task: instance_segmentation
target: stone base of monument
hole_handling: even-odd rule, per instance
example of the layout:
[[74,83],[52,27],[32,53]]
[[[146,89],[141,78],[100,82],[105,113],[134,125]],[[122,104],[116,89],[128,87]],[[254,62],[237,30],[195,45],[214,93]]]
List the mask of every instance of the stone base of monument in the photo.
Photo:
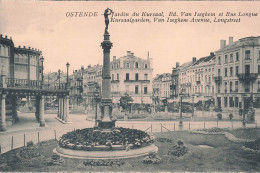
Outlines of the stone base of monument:
[[98,124],[98,128],[103,129],[111,129],[115,127],[115,124],[116,120],[108,121],[103,121],[97,120]]
[[[153,144],[147,146],[133,149],[127,150],[121,150],[121,148],[117,150],[116,151],[116,147],[114,151],[113,149],[108,151],[88,151],[75,150],[71,149],[63,148],[59,146],[55,149],[54,148],[53,152],[63,157],[69,158],[82,159],[117,159],[130,158],[143,156],[147,155],[151,152],[157,152],[158,150],[158,148]],[[107,148],[106,146],[101,146],[100,149],[103,147],[103,149]]]

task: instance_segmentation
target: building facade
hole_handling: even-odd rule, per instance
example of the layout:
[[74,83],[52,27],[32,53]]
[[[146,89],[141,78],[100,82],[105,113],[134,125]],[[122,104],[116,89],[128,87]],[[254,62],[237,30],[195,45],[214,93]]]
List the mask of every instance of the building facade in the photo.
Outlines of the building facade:
[[152,75],[153,71],[152,60],[149,56],[149,52],[147,59],[142,59],[134,55],[131,51],[127,51],[127,55],[119,58],[113,57],[113,61],[110,63],[111,67],[111,89],[112,99],[113,103],[119,103],[120,97],[126,94],[130,95],[133,99],[133,103],[142,104],[152,104]]
[[260,47],[260,36],[256,37],[248,37],[242,38],[237,41],[233,42],[233,37],[229,37],[229,42],[230,43],[226,44],[226,40],[220,40],[220,49],[216,53],[215,74],[214,78],[216,85],[215,93],[216,92],[215,98],[216,100],[215,106],[220,107],[225,110],[226,109],[231,109],[236,110],[240,108],[247,109],[249,106],[260,107]]

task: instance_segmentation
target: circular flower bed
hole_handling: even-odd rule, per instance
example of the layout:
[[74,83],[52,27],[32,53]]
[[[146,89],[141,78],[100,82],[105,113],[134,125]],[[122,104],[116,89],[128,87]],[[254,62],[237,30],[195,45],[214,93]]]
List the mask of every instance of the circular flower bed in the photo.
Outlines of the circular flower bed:
[[91,128],[86,128],[81,130],[77,130],[70,132],[69,132],[61,137],[59,141],[59,145],[62,147],[71,149],[80,150],[96,150],[93,148],[99,148],[97,147],[103,146],[109,149],[110,151],[115,146],[123,146],[120,148],[121,147],[116,147],[114,148],[123,149],[121,150],[126,149],[126,146],[131,146],[131,148],[134,148],[146,146],[154,142],[154,137],[150,135],[143,131],[135,129],[123,128],[119,127],[121,128],[114,128],[111,132],[107,132],[101,131],[97,129]]

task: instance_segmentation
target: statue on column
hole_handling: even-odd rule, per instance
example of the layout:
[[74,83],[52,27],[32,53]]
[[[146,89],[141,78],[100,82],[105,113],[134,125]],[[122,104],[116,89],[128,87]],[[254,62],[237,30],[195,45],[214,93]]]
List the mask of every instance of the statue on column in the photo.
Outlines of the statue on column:
[[109,23],[109,18],[107,17],[113,13],[114,12],[110,9],[108,8],[104,11],[105,23],[106,27],[105,28],[106,33],[107,32]]

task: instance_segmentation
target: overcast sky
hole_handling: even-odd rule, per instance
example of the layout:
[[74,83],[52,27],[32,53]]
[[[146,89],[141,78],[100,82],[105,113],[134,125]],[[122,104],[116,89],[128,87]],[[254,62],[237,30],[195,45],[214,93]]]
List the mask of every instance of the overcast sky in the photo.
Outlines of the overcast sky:
[[[70,2],[30,2],[18,1],[12,2],[0,0],[0,34],[12,36],[15,46],[30,46],[42,50],[45,61],[45,70],[48,71],[66,70],[66,61],[71,64],[70,70],[79,69],[82,65],[85,67],[90,64],[102,64],[103,52],[99,44],[103,41],[104,26],[105,28],[103,12],[107,7],[111,8],[115,12],[127,12],[131,14],[133,12],[163,12],[166,16],[170,11],[183,12],[215,12],[216,14],[229,11],[234,12],[255,12],[260,13],[260,2],[162,2]],[[147,58],[147,52],[150,51],[150,58],[153,58],[154,76],[158,73],[171,72],[172,68],[178,60],[181,64],[191,60],[193,56],[199,58],[210,54],[219,49],[221,39],[228,39],[229,36],[233,36],[235,41],[242,37],[253,36],[260,36],[260,18],[258,13],[257,17],[243,18],[240,23],[225,24],[221,23],[166,23],[111,23],[109,25],[109,31],[113,45],[111,52],[111,58],[114,56],[120,57],[125,55],[128,50],[134,52],[136,56],[143,58]],[[66,12],[98,12],[98,17],[66,17]]]

